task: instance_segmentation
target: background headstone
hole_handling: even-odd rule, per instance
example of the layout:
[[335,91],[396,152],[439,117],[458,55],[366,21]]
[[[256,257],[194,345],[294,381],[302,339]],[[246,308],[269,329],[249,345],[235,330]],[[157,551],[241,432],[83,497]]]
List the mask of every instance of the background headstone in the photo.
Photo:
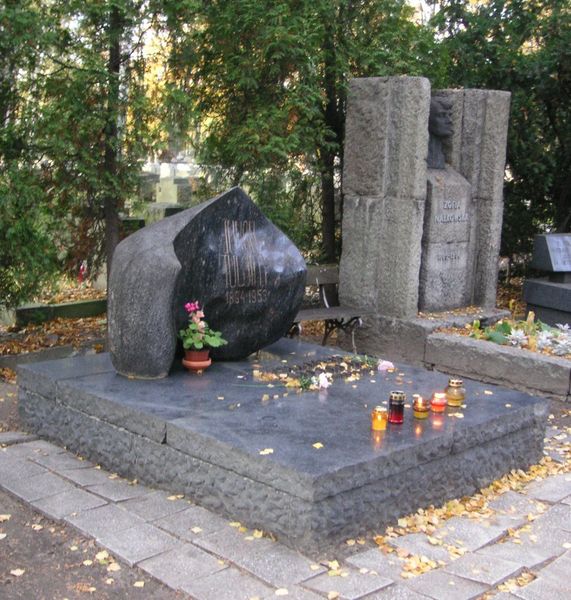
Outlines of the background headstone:
[[203,308],[209,325],[222,333],[229,344],[211,352],[216,359],[240,359],[282,337],[288,330],[300,306],[303,296],[306,270],[303,258],[291,241],[268,220],[241,189],[234,188],[220,196],[142,229],[120,243],[114,256],[108,292],[109,346],[115,370],[124,375],[143,378],[165,377],[172,367],[178,343],[177,332],[189,322],[183,304],[197,299]]

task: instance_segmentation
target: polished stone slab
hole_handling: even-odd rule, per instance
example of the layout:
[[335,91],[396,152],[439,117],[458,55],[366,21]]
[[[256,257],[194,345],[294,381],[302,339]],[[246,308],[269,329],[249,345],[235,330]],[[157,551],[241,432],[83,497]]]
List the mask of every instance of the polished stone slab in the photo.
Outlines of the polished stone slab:
[[545,428],[546,402],[516,391],[466,380],[467,406],[423,421],[413,419],[411,406],[405,407],[404,425],[390,425],[385,433],[373,436],[369,428],[371,407],[386,402],[390,390],[403,389],[410,399],[415,392],[427,397],[446,386],[447,375],[399,364],[393,373],[372,371],[353,381],[336,380],[328,390],[298,393],[282,384],[256,380],[254,370],[285,372],[289,366],[343,355],[342,351],[284,339],[241,362],[217,362],[200,377],[176,369],[167,379],[152,381],[131,380],[115,373],[106,354],[22,366],[20,372],[20,407],[22,419],[33,432],[58,442],[126,477],[135,477],[148,484],[188,494],[203,506],[274,534],[293,547],[312,552],[427,505],[473,492],[513,468],[524,468],[540,459]]

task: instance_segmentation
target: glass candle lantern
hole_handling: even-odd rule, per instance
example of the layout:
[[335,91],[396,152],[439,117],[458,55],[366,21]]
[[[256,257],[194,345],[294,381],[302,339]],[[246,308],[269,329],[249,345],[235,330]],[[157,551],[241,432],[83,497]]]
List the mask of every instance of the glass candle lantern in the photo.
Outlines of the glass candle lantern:
[[415,394],[413,397],[413,414],[415,418],[420,419],[424,419],[428,417],[429,411],[429,405],[428,401],[424,399],[421,395]]
[[461,406],[464,402],[466,392],[463,386],[463,380],[456,378],[450,378],[447,387],[445,391],[448,405],[453,407],[457,407]]
[[402,391],[391,391],[389,397],[389,410],[388,419],[389,423],[402,424],[404,420],[404,405],[406,398],[406,394]]
[[447,404],[447,398],[445,393],[440,392],[436,392],[432,395],[431,402],[431,410],[436,413],[440,413],[444,412]]
[[381,431],[385,430],[387,426],[388,414],[387,409],[381,406],[376,406],[373,410],[371,414],[371,429],[375,431]]

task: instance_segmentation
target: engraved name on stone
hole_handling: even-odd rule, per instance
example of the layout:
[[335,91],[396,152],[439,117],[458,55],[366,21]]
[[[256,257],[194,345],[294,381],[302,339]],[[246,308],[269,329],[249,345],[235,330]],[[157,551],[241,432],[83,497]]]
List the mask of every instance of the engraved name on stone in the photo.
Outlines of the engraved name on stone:
[[266,302],[268,297],[267,287],[268,283],[268,276],[266,268],[259,259],[258,246],[256,235],[255,221],[248,220],[242,221],[224,219],[224,251],[221,257],[225,279],[226,300],[228,304],[252,304]]
[[554,237],[549,240],[549,247],[553,263],[555,268],[562,270],[565,268],[571,269],[571,237],[567,238],[558,238]]
[[462,257],[457,253],[453,253],[455,254],[451,254],[437,255],[436,260],[440,263],[444,263],[460,261]]
[[[462,212],[455,212],[453,213],[447,212],[435,214],[434,219],[436,223],[463,223],[469,221],[469,214]],[[447,211],[461,211],[463,207],[461,201],[451,200],[444,200],[442,203],[442,210]]]

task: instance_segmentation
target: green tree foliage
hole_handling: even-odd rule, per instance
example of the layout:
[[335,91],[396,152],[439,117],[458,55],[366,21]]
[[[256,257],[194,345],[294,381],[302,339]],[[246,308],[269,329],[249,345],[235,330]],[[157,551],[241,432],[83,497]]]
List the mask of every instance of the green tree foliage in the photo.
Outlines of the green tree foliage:
[[571,9],[568,0],[492,0],[486,3],[471,4],[465,0],[452,0],[441,4],[441,10],[435,18],[435,23],[444,35],[443,47],[451,56],[450,82],[454,85],[508,90],[512,92],[512,99],[507,159],[508,175],[506,183],[503,246],[503,253],[529,251],[533,234],[547,227],[559,231],[571,231],[571,68]]
[[142,54],[144,34],[153,24],[153,12],[149,2],[142,0],[117,0],[106,2],[91,0],[56,2],[48,0],[8,0],[0,10],[0,116],[2,123],[0,142],[0,225],[0,304],[11,306],[31,296],[51,273],[65,265],[72,268],[82,259],[87,259],[92,267],[105,257],[109,267],[114,248],[119,239],[119,213],[125,202],[136,190],[141,160],[147,153],[153,138],[151,134],[153,117],[144,79],[145,60]]
[[222,182],[246,185],[257,201],[269,208],[270,216],[284,225],[295,241],[307,249],[314,242],[316,234],[314,217],[318,212],[322,241],[322,259],[336,259],[336,198],[339,192],[342,164],[347,81],[351,77],[396,74],[438,74],[443,67],[430,32],[411,20],[411,7],[398,0],[189,0],[165,2],[171,47],[169,101],[169,117],[183,128],[192,122],[201,122],[197,137],[199,158],[217,173]]

